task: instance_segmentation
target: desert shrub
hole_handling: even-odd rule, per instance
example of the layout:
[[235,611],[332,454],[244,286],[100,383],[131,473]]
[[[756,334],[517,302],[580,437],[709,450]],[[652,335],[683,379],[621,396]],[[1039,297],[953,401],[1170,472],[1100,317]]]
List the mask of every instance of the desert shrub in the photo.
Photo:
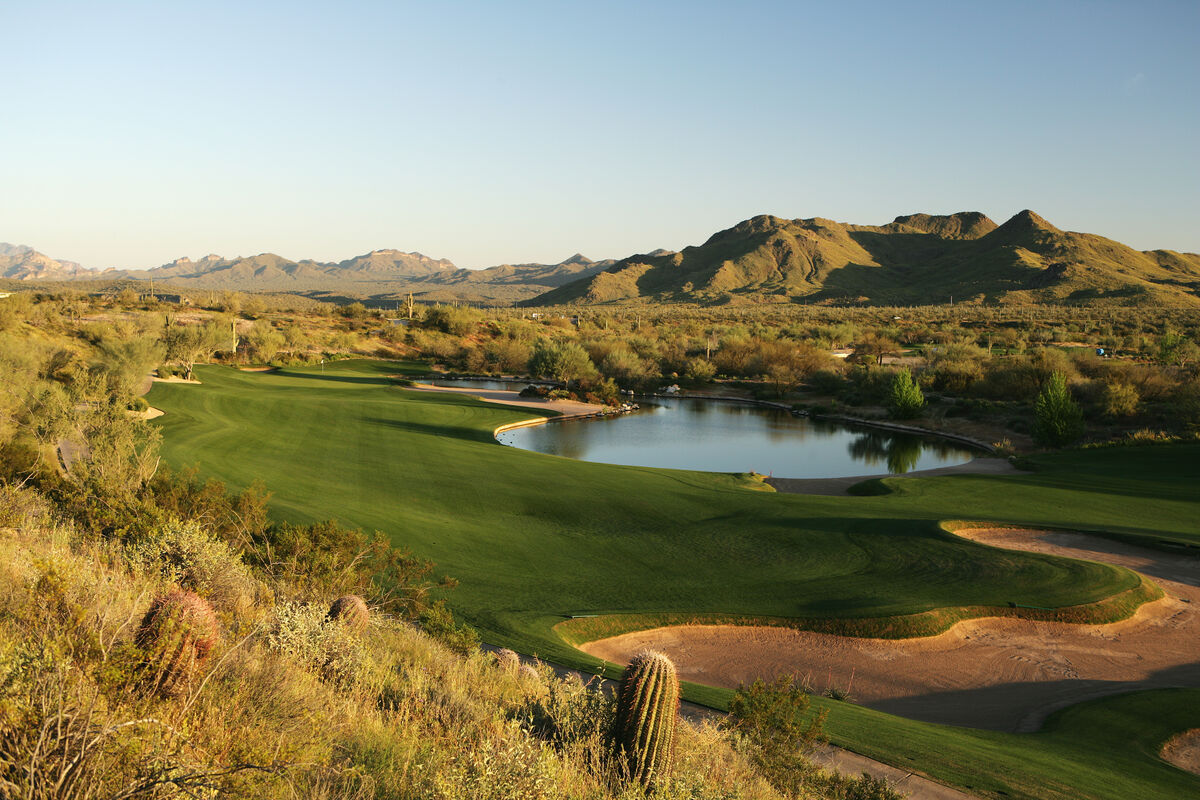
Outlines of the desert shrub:
[[143,397],[139,396],[134,398],[127,406],[127,409],[139,413],[147,411],[149,407],[149,402]]
[[1130,417],[1137,413],[1140,398],[1136,388],[1126,383],[1107,382],[1101,392],[1100,403],[1101,410],[1104,415],[1111,418]]
[[716,367],[709,361],[705,359],[696,357],[688,360],[684,372],[686,378],[697,383],[706,383],[712,380],[716,373]]
[[263,583],[254,577],[240,555],[228,544],[209,535],[196,522],[181,522],[173,520],[158,527],[128,545],[125,552],[128,563],[141,573],[154,575],[167,583],[176,583],[208,600],[227,617],[226,623],[236,628],[245,627],[257,619],[260,606],[270,602],[271,593]]
[[324,607],[314,603],[283,602],[277,606],[275,617],[266,637],[270,647],[291,657],[311,670],[324,680],[339,686],[351,686],[368,676],[368,655],[364,645],[349,626],[327,624],[328,612]]
[[420,623],[425,633],[446,646],[452,651],[464,655],[472,654],[478,649],[479,641],[478,634],[470,627],[456,623],[450,611],[439,601],[423,611],[420,616]]
[[810,711],[811,697],[806,688],[790,675],[782,675],[769,684],[759,679],[750,684],[739,686],[730,702],[726,726],[737,735],[751,754],[752,760],[766,779],[781,791],[795,796],[818,775],[818,770],[804,757],[820,739],[826,711]]
[[1052,374],[1037,398],[1035,405],[1035,422],[1033,430],[1033,438],[1039,443],[1052,446],[1062,446],[1077,440],[1083,431],[1082,413],[1072,397],[1066,383],[1066,378],[1063,373],[1057,372]]
[[439,305],[426,310],[422,325],[427,328],[435,329],[456,336],[464,336],[472,332],[483,319],[482,314],[475,310],[467,307],[452,307]]

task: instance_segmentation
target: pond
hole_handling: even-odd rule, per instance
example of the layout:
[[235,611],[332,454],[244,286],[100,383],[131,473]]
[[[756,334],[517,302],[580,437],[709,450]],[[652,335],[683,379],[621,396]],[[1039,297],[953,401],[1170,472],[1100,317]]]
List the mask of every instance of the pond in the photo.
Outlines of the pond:
[[639,400],[642,410],[622,416],[560,422],[502,432],[497,438],[500,443],[528,450],[594,462],[719,472],[756,472],[783,478],[818,478],[897,474],[965,463],[981,453],[956,442],[862,427],[856,428],[794,416],[783,410],[737,403],[705,400],[656,398],[652,401]]

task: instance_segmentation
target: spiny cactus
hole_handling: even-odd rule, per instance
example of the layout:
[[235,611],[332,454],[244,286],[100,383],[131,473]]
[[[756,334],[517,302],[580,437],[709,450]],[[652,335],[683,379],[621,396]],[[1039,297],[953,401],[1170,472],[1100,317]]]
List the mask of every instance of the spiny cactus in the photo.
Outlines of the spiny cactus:
[[143,618],[135,636],[135,643],[144,653],[143,680],[151,690],[167,696],[178,694],[190,683],[197,670],[203,665],[219,638],[217,619],[211,606],[196,594],[179,589],[155,597]]
[[327,620],[341,622],[356,632],[360,632],[367,627],[369,620],[369,611],[365,600],[357,595],[346,595],[336,599],[331,606],[327,615]]
[[521,663],[519,656],[515,651],[507,648],[502,648],[494,652],[494,658],[497,665],[502,669],[506,671],[512,671],[517,669]]
[[620,687],[613,735],[619,753],[624,760],[629,776],[648,788],[668,777],[672,763],[679,702],[679,685],[675,665],[667,656],[655,651],[644,651],[634,656],[624,673]]

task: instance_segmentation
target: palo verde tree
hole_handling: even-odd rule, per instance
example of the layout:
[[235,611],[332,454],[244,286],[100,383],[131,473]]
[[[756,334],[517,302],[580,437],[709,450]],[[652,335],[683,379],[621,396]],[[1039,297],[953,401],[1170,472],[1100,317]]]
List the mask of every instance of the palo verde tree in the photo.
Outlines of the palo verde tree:
[[1083,430],[1082,412],[1072,397],[1066,383],[1066,376],[1060,372],[1054,372],[1046,382],[1035,403],[1035,418],[1033,436],[1038,443],[1051,446],[1060,447],[1073,442],[1079,438]]

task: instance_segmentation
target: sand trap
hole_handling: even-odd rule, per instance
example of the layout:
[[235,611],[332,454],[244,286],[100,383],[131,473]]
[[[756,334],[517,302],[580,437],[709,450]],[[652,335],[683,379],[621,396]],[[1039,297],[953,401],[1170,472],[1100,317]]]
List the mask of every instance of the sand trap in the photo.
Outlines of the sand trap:
[[129,416],[139,419],[146,420],[154,419],[164,415],[165,412],[154,407],[150,407],[144,411],[128,411]]
[[1200,775],[1200,728],[1189,730],[1174,737],[1165,744],[1161,754],[1163,759],[1184,770]]
[[471,396],[485,401],[540,410],[556,411],[565,416],[585,416],[603,412],[607,407],[601,405],[568,400],[553,400],[538,398],[521,397],[519,392],[514,391],[451,387],[446,387],[424,384],[415,384],[407,389],[422,391],[446,392]]
[[194,378],[190,379],[186,379],[180,376],[174,376],[167,377],[153,377],[153,382],[194,384],[198,385],[202,382]]
[[777,628],[730,626],[678,626],[638,632],[586,644],[581,650],[616,663],[625,663],[632,654],[646,646],[664,651],[676,661],[683,679],[732,688],[743,682],[789,673],[805,676],[818,692],[831,685],[851,689],[854,700],[867,706],[919,720],[1009,731],[1034,731],[1053,710],[1092,698],[1144,688],[1200,686],[1200,557],[1161,552],[1088,535],[1028,530],[992,529],[957,532],[969,539],[1002,547],[1048,553],[1124,565],[1149,575],[1165,590],[1166,597],[1143,606],[1133,618],[1110,625],[1075,625],[1004,618],[963,621],[939,636],[905,640],[861,639]]

